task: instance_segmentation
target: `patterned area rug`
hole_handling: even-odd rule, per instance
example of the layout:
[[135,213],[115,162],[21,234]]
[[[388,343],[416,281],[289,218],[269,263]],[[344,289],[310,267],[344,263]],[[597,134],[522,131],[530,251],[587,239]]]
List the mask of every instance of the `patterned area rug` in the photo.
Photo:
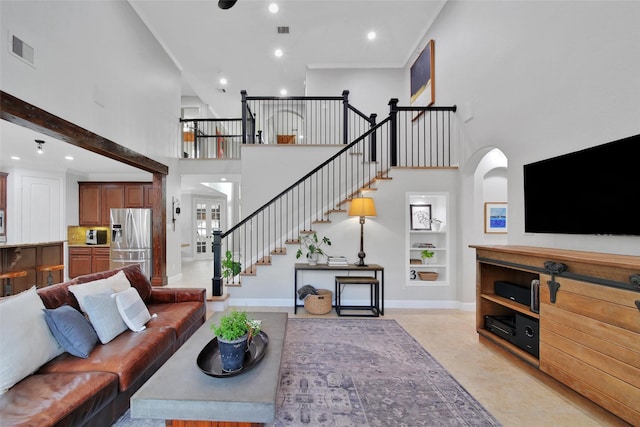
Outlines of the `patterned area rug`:
[[[401,327],[394,320],[344,319],[289,319],[278,394],[276,417],[273,427],[297,426],[329,426],[334,427],[361,426],[365,427],[400,426],[499,426],[498,422],[424,349]],[[165,426],[161,420],[131,420],[128,411],[114,426],[118,427],[141,426],[156,427]]]

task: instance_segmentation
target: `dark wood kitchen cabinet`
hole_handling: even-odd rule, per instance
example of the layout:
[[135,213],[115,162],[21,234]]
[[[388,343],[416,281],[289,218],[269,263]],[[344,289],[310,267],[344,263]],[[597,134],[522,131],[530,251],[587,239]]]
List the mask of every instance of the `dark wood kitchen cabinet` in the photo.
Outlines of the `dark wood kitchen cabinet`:
[[92,249],[89,247],[69,247],[69,260],[68,258],[69,266],[69,277],[73,278],[81,275],[90,274],[92,269]]
[[109,270],[110,268],[110,251],[109,247],[76,246],[69,246],[69,277],[72,278],[82,275]]
[[110,209],[115,208],[151,208],[153,204],[151,183],[131,182],[79,182],[79,226],[110,226]]
[[110,248],[106,247],[96,247],[92,249],[92,273],[96,272],[105,271],[110,269]]

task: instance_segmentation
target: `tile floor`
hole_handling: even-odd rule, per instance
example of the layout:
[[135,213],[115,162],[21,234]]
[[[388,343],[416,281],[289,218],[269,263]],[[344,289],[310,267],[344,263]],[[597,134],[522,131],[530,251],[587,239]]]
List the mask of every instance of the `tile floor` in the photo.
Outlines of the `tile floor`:
[[[449,371],[458,381],[506,427],[512,426],[525,427],[530,426],[579,427],[594,426],[628,426],[628,424],[521,361],[503,353],[493,345],[479,342],[475,327],[475,313],[454,310],[400,309],[386,308],[384,319],[394,319]],[[206,287],[210,295],[211,279],[211,265],[209,261],[183,262],[181,280],[171,283],[169,287]],[[336,316],[334,311],[324,316],[307,315],[301,308],[295,316],[292,307],[251,307],[256,311],[287,311],[290,317],[317,317]],[[212,312],[212,303],[209,303],[209,312]]]

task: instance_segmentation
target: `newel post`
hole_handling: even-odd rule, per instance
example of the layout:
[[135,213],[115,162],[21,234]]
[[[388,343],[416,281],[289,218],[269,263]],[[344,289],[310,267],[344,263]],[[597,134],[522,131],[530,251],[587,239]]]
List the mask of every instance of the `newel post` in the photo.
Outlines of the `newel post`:
[[[372,132],[370,136],[370,145],[369,149],[370,155],[370,161],[373,162],[377,161],[377,132]],[[371,113],[369,121],[370,125],[370,129],[373,129],[376,125],[376,121],[377,115],[376,113]]]
[[349,91],[344,89],[342,93],[343,99],[343,142],[345,145],[349,144],[349,137],[348,132],[349,126],[348,121],[349,103],[348,99]]
[[247,95],[247,91],[245,90],[241,90],[241,94],[242,122],[242,145],[247,144],[247,101],[246,99]]
[[212,289],[212,296],[222,296],[222,282],[221,259],[221,236],[222,232],[219,230],[213,230],[213,268]]
[[398,158],[397,152],[398,148],[397,139],[397,105],[399,101],[396,97],[389,100],[390,112],[390,166],[393,167],[397,166]]

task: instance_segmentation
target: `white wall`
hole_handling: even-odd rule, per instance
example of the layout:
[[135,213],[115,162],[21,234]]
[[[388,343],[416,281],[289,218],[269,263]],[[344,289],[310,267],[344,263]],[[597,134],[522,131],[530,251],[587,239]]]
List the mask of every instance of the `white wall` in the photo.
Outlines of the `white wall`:
[[[640,2],[603,1],[581,2],[489,1],[477,2],[449,0],[417,49],[419,52],[429,38],[435,40],[436,105],[458,105],[460,152],[460,187],[455,190],[460,208],[456,215],[459,234],[457,262],[460,271],[458,299],[464,302],[473,301],[475,292],[475,256],[469,244],[522,244],[640,255],[638,237],[540,235],[524,234],[522,165],[531,162],[640,133],[640,78],[640,25]],[[392,97],[400,98],[400,105],[408,103],[408,78],[412,57],[401,74],[391,70],[368,70],[361,79],[361,70],[310,70],[307,74],[307,94],[324,94],[350,89],[352,104],[366,112],[369,108],[384,117],[389,109],[381,107]],[[485,173],[497,167],[506,167],[506,175],[494,178],[504,180],[510,216],[509,235],[486,235],[483,231],[483,211],[486,191],[494,198],[493,186],[485,187]],[[505,154],[509,164],[482,158],[495,147]]]
[[0,2],[2,21],[2,46],[9,46],[9,34],[13,33],[34,48],[35,68],[14,57],[5,47],[1,51],[1,82],[2,90],[127,147],[160,161],[176,150],[175,142],[178,134],[175,124],[179,116],[180,96],[180,73],[127,2],[60,2],[35,1],[31,2]]
[[[127,2],[82,2],[78,1],[64,2],[35,1],[25,2],[4,2],[0,3],[1,35],[0,64],[0,85],[2,90],[102,136],[169,166],[170,174],[175,170],[179,132],[177,121],[180,115],[181,80],[179,71]],[[14,34],[34,48],[35,66],[30,66],[10,53],[8,48],[10,34]],[[167,272],[169,276],[180,272],[180,240],[167,233]],[[170,175],[167,179],[167,195],[179,193],[179,175],[176,179]],[[177,273],[169,267],[177,263]],[[67,189],[73,186],[68,182]]]
[[247,145],[242,148],[242,218],[246,217],[323,162],[344,147],[340,145],[299,146],[293,145]]
[[490,147],[502,149],[508,160],[509,243],[634,254],[640,254],[638,237],[534,235],[524,233],[522,165],[527,163],[640,133],[640,78],[640,25],[640,3],[609,1],[577,2],[490,2],[448,1],[426,38],[436,39],[436,99],[438,104],[458,104],[460,117],[472,119],[463,124],[463,166],[477,153]]
[[[449,269],[449,286],[435,286],[413,287],[406,286],[407,262],[405,258],[407,217],[406,204],[406,193],[450,193],[449,208],[453,213],[458,211],[458,203],[454,196],[459,186],[459,174],[453,170],[416,170],[396,169],[391,171],[391,180],[380,181],[377,186],[380,190],[366,194],[375,200],[377,214],[376,218],[367,218],[364,229],[364,248],[367,262],[384,266],[385,301],[386,307],[425,307],[448,308],[458,307],[462,296],[455,264]],[[294,264],[305,259],[296,260],[295,255],[298,245],[288,245],[286,256],[272,256],[272,266],[259,266],[256,277],[242,276],[242,287],[232,289],[232,305],[291,305],[293,300],[293,286]],[[331,255],[344,255],[352,264],[358,260],[360,229],[358,217],[350,217],[345,213],[332,213],[330,224],[313,224],[319,237],[328,236],[333,243],[325,252]],[[299,285],[312,284],[317,287],[333,290],[333,274],[329,272],[320,273],[304,272],[299,277]],[[454,224],[447,224],[447,229],[451,236],[451,252],[456,254],[459,231]]]
[[343,90],[349,90],[349,103],[367,116],[373,113],[378,114],[378,122],[390,114],[388,103],[391,98],[398,98],[401,105],[408,105],[409,92],[408,75],[401,69],[308,69],[306,76],[306,96],[341,96]]

